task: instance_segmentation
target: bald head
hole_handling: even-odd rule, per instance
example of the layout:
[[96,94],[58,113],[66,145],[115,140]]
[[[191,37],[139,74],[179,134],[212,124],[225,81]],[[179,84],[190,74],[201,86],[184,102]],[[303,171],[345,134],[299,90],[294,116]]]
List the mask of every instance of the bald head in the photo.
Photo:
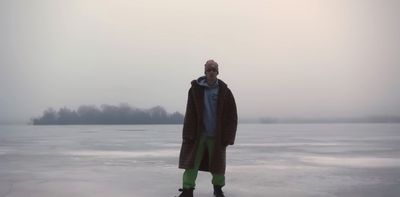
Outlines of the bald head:
[[206,60],[205,67],[205,73],[207,74],[208,71],[215,71],[218,75],[218,63],[212,59],[211,59],[207,61]]
[[219,74],[218,67],[218,63],[211,59],[212,60],[208,60],[205,64],[205,70],[204,72],[207,78],[207,82],[210,84],[213,84],[217,79],[217,75]]

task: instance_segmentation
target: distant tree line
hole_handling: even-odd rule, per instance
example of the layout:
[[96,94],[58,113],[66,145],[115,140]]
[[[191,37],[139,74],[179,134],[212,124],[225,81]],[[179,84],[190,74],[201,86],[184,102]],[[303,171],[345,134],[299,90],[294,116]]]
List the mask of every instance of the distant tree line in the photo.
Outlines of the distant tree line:
[[184,116],[180,112],[175,112],[171,114],[167,113],[164,107],[158,106],[148,109],[141,109],[130,106],[126,104],[120,104],[119,106],[107,105],[101,105],[100,108],[93,105],[85,105],[81,106],[76,110],[72,110],[66,107],[61,108],[57,110],[50,108],[44,111],[42,116],[37,118],[32,118],[31,120],[34,125],[46,125],[69,124],[179,124],[183,123]]

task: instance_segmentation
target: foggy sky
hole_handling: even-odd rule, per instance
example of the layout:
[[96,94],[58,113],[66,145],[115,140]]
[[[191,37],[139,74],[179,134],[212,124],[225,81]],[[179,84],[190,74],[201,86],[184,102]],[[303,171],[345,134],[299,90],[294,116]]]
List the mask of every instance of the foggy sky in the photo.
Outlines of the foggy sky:
[[267,1],[257,0],[239,1],[235,0],[213,1],[209,0],[197,1],[172,0],[168,1],[139,0],[67,0],[0,0],[0,122],[15,121],[28,121],[31,117],[38,116],[48,107],[59,108],[64,106],[75,109],[81,105],[88,104],[94,105],[127,103],[138,108],[148,108],[158,105],[164,106],[169,112],[178,111],[184,113],[188,90],[191,80],[203,75],[203,65],[207,59],[215,59],[220,65],[220,78],[226,82],[235,95],[240,118],[252,118],[262,116],[304,116],[308,117],[326,116],[400,115],[400,2],[395,0],[275,0]]

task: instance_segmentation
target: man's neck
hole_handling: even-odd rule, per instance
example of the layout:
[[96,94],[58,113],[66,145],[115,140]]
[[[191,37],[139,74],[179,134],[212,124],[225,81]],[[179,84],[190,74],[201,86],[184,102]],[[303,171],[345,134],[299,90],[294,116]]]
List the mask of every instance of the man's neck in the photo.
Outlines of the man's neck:
[[207,79],[207,83],[209,86],[214,85],[217,80],[218,79],[212,79],[214,80],[210,79]]

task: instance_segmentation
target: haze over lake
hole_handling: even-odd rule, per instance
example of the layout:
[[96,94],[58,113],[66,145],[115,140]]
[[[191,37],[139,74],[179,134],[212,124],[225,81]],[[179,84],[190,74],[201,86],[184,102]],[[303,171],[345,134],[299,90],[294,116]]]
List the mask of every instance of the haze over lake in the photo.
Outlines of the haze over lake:
[[[156,197],[178,195],[183,170],[177,169],[183,119],[191,81],[204,75],[204,63],[211,58],[218,63],[218,78],[227,83],[235,98],[239,120],[237,143],[228,149],[227,185],[224,189],[228,197],[263,197],[267,196],[290,197],[400,197],[400,17],[400,0],[336,0],[326,1],[304,0],[248,0],[244,1],[224,0],[217,1],[153,0],[137,1],[115,0],[0,0],[0,197]],[[195,193],[197,197],[211,196],[210,174],[200,173]]]
[[27,123],[30,118],[38,116],[49,107],[77,109],[82,105],[117,105],[127,103],[135,107],[147,109],[159,105],[171,113],[177,111],[183,114],[190,82],[204,74],[204,64],[210,58],[219,63],[219,78],[226,82],[236,98],[240,118],[287,117],[359,117],[379,115],[389,115],[400,116],[400,57],[400,0],[334,0],[330,1],[298,0],[239,1],[223,0],[219,1],[205,0],[196,2],[181,0],[159,1],[154,0],[138,1],[115,0],[111,1],[85,0],[1,0],[0,8],[0,123]]

